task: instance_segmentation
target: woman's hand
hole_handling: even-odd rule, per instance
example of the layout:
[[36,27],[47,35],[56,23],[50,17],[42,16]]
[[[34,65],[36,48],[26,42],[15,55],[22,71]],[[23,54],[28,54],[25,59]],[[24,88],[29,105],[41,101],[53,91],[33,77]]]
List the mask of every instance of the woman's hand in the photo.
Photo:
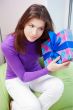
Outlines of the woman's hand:
[[60,56],[58,57],[50,63],[47,67],[48,70],[52,72],[54,72],[58,70],[62,69],[68,66],[69,66],[70,62],[70,61],[65,62],[61,64],[57,64],[56,62],[60,59]]

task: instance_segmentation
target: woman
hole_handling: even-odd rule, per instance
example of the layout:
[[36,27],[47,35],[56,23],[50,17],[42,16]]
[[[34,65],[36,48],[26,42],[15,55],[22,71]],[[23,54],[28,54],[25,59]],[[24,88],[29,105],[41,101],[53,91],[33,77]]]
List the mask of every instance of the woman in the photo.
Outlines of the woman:
[[[53,23],[51,18],[50,15],[44,5],[33,4],[26,10],[21,18],[18,23],[13,33],[8,35],[2,44],[2,49],[6,59],[7,64],[6,79],[6,87],[8,92],[12,98],[13,99],[12,106],[12,110],[47,110],[55,103],[59,100],[62,95],[64,87],[63,82],[59,79],[53,76],[52,77],[52,72],[56,71],[63,68],[67,66],[71,62],[66,62],[62,64],[57,64],[56,62],[61,58],[59,57],[54,60],[46,67],[42,68],[39,62],[39,57],[41,57],[41,43],[49,38],[47,32],[50,31],[54,31],[53,27]],[[36,91],[41,93],[42,94],[38,97],[36,97],[32,91]]]

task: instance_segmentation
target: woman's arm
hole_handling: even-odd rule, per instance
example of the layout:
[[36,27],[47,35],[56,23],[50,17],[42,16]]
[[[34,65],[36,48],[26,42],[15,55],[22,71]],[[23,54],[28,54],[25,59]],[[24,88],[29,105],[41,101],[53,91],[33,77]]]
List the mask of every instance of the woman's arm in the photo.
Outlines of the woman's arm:
[[2,50],[6,59],[7,64],[8,63],[12,70],[16,75],[18,77],[23,81],[26,82],[33,80],[42,76],[48,74],[48,69],[47,68],[43,68],[42,70],[42,68],[39,70],[32,72],[26,72],[24,66],[21,62],[18,56],[18,54],[15,50],[13,46],[8,44],[8,46],[6,43],[2,43]]

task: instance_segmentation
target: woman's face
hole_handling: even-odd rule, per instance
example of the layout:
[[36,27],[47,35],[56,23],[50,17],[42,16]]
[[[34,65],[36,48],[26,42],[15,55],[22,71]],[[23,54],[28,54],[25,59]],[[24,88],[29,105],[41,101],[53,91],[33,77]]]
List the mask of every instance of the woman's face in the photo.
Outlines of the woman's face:
[[28,41],[33,42],[40,38],[42,35],[44,31],[45,26],[45,22],[42,20],[35,18],[32,19],[28,21],[30,22],[27,22],[24,28],[24,32],[25,36]]

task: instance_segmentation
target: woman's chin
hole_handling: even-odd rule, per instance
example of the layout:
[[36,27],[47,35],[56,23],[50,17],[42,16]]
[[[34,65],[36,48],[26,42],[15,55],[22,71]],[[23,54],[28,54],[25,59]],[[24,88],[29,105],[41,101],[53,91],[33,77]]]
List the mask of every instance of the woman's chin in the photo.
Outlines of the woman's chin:
[[26,39],[30,42],[35,42],[37,40],[35,39]]

